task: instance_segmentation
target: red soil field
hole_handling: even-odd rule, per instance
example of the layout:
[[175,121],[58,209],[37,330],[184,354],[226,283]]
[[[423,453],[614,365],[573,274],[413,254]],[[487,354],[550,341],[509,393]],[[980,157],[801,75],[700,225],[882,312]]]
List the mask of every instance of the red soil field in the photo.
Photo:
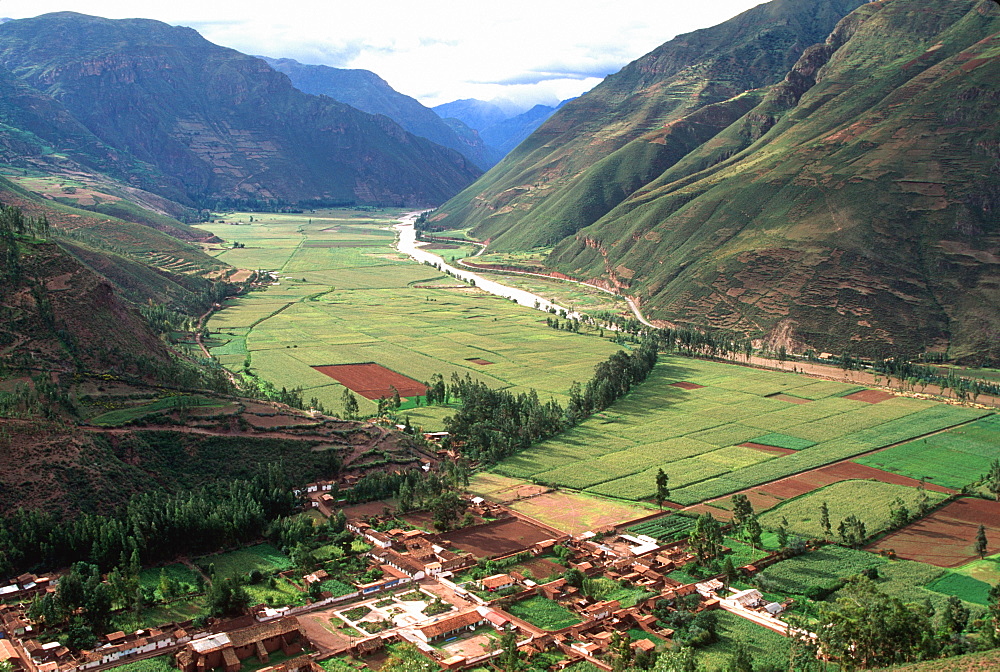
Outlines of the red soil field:
[[683,381],[670,384],[670,386],[676,387],[687,390],[701,389],[705,387],[705,386]]
[[514,553],[527,548],[540,541],[554,538],[554,534],[542,528],[517,518],[509,518],[487,525],[457,530],[439,535],[441,539],[449,541],[454,547],[472,554],[478,558],[500,556]]
[[536,579],[543,579],[555,574],[560,574],[566,570],[566,568],[547,559],[543,558],[535,558],[521,564],[521,566],[529,570]]
[[987,555],[1000,553],[1000,502],[971,498],[956,500],[921,520],[889,535],[869,546],[867,550],[894,550],[898,557],[923,562],[945,568],[954,568],[978,559],[973,548],[979,525],[985,526],[988,543]]
[[813,402],[808,399],[800,398],[780,393],[778,394],[772,395],[768,398],[774,399],[794,404],[808,404]]
[[880,390],[863,390],[846,396],[843,398],[876,404],[892,398],[896,395]]
[[468,358],[466,361],[480,365],[484,366],[493,364],[493,362],[478,358]]
[[316,366],[312,368],[336,380],[343,385],[355,392],[370,400],[376,400],[380,398],[392,396],[391,386],[395,387],[401,397],[407,397],[426,394],[427,388],[419,382],[388,369],[376,363],[369,363],[323,366]]
[[797,452],[794,450],[750,442],[739,444],[740,447],[746,447],[777,455],[787,455]]

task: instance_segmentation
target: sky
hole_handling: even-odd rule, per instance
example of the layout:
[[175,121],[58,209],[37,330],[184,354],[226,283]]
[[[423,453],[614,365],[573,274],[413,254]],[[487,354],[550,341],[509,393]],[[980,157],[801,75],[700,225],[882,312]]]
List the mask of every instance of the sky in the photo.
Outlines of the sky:
[[194,28],[210,41],[250,54],[292,58],[304,63],[373,70],[397,90],[432,106],[464,98],[507,99],[523,110],[537,103],[549,104],[580,95],[623,66],[679,34],[714,25],[758,4],[762,0],[715,0],[709,3],[674,0],[513,0],[494,2],[462,0],[293,0],[282,2],[250,0],[147,0],[0,0],[0,17],[25,18],[56,11],[72,11],[111,18],[148,18]]

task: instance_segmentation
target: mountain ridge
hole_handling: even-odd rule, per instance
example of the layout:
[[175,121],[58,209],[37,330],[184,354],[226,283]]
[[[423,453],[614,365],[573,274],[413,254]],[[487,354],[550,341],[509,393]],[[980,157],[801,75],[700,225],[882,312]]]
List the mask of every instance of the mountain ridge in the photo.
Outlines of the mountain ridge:
[[258,59],[210,43],[193,30],[144,19],[110,20],[67,12],[10,22],[0,27],[0,65],[40,94],[51,97],[106,145],[156,169],[149,190],[194,206],[222,200],[252,202],[323,202],[424,205],[442,201],[478,175],[480,171],[455,152],[408,133],[386,117],[370,115],[333,100],[304,94],[293,87],[288,79]]

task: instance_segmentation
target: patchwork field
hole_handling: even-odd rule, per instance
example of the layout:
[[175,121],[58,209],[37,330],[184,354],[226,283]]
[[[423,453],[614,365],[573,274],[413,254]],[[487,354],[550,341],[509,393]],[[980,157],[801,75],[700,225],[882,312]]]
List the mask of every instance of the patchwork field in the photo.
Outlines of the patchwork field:
[[[672,501],[686,505],[740,491],[986,416],[990,412],[896,396],[876,402],[845,398],[860,391],[858,386],[811,379],[798,374],[763,371],[735,365],[673,357],[664,358],[638,392],[560,436],[502,462],[495,470],[498,474],[630,500],[650,500],[655,493],[655,476],[660,467],[668,474]],[[793,396],[809,403],[790,403],[775,395]]]
[[516,518],[508,518],[491,524],[461,529],[439,535],[441,539],[447,540],[458,549],[470,553],[478,558],[503,556],[529,548],[538,542],[554,538],[555,534],[541,527]]
[[[239,241],[246,247],[221,251],[219,258],[238,267],[265,269],[279,274],[277,283],[231,301],[207,322],[213,338],[212,354],[231,370],[242,369],[249,356],[251,371],[277,387],[302,387],[305,399],[316,398],[332,413],[341,412],[344,386],[312,367],[372,362],[423,384],[438,372],[448,381],[453,374],[468,375],[493,387],[525,392],[534,387],[543,400],[551,396],[564,404],[571,381],[588,381],[595,365],[620,348],[609,339],[547,328],[544,314],[487,294],[393,251],[396,212],[382,214],[347,211],[320,211],[301,215],[267,214],[237,214],[200,227],[230,241]],[[443,429],[442,421],[450,408],[404,407],[413,424],[432,430]],[[376,402],[360,398],[360,413],[375,413]]]
[[990,462],[1000,456],[1000,415],[994,415],[940,434],[903,444],[875,454],[862,457],[856,460],[862,464],[918,479],[923,478],[928,482],[958,489],[981,478],[989,469]]
[[977,559],[973,548],[979,524],[986,528],[989,555],[1000,553],[1000,502],[963,497],[949,504],[921,520],[887,536],[870,546],[870,550],[894,550],[899,557],[915,560],[946,568],[958,567]]
[[[781,504],[761,516],[760,521],[765,528],[776,529],[783,519],[787,520],[789,532],[810,538],[822,538],[825,534],[820,522],[820,510],[823,503],[827,504],[834,540],[840,522],[851,515],[855,516],[864,523],[869,534],[875,534],[889,528],[893,501],[897,499],[902,500],[909,511],[915,512],[920,495],[918,489],[901,485],[862,480],[847,480],[829,485]],[[930,507],[944,499],[945,495],[927,490],[925,494]]]

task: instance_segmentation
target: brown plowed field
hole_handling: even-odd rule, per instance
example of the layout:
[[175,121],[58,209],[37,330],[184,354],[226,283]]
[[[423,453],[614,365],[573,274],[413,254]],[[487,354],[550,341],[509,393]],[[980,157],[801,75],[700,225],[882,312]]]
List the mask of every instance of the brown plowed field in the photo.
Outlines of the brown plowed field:
[[705,386],[689,382],[682,382],[671,383],[670,386],[677,387],[682,389],[689,390],[701,389],[705,387]]
[[1000,502],[964,497],[949,504],[921,520],[889,535],[869,546],[868,550],[894,550],[898,557],[927,563],[944,568],[955,568],[978,558],[973,549],[979,525],[985,526],[988,545],[987,555],[1000,553]]
[[[917,480],[851,462],[841,462],[775,481],[740,493],[746,495],[757,513],[767,510],[788,499],[799,496],[837,482],[855,479],[869,479],[886,483],[916,487],[921,483]],[[952,494],[957,491],[938,485],[925,482],[924,487],[930,491]],[[718,510],[703,504],[688,509],[697,513],[712,512],[718,518],[724,517],[716,513]],[[785,450],[762,446],[757,449]],[[745,447],[759,447],[752,444],[740,444]]]
[[316,366],[312,368],[336,380],[346,387],[370,400],[375,400],[392,395],[391,386],[395,387],[401,397],[407,397],[426,394],[427,388],[417,381],[402,375],[373,362],[367,363],[324,366]]
[[794,404],[807,404],[812,403],[812,400],[806,399],[785,394],[780,394],[772,395],[769,398],[778,400]]
[[532,546],[538,542],[553,538],[553,533],[517,518],[508,518],[489,525],[457,530],[440,535],[441,539],[449,541],[454,547],[472,554],[478,558],[500,556],[514,553]]
[[843,398],[876,404],[889,399],[893,399],[895,395],[881,390],[863,390],[846,396]]
[[478,358],[470,358],[465,360],[482,366],[488,365],[492,365],[493,362],[486,360]]
[[796,452],[795,450],[751,442],[746,442],[748,443],[739,444],[740,447],[746,447],[777,455],[788,455]]

